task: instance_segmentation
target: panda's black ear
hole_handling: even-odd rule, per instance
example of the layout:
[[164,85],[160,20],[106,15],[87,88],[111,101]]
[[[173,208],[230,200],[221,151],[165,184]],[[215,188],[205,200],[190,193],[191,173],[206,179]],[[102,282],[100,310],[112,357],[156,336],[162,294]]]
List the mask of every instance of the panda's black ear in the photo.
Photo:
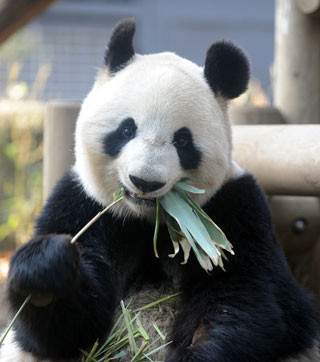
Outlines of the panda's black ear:
[[210,47],[207,51],[205,63],[204,74],[211,88],[216,95],[220,94],[227,99],[231,99],[236,97],[243,93],[247,88],[250,75],[250,70],[248,58],[243,51],[231,42],[225,41],[218,41],[210,46]]
[[116,72],[124,67],[127,62],[134,56],[135,52],[133,46],[133,39],[135,32],[135,19],[131,18],[120,20],[114,29],[107,48],[105,54],[104,60],[106,65],[112,73]]

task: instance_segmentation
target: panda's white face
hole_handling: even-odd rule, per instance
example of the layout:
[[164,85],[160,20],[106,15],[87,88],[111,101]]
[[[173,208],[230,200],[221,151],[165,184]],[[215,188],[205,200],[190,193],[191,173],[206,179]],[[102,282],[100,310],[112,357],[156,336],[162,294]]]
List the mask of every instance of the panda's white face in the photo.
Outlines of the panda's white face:
[[168,192],[176,182],[183,178],[188,178],[190,184],[206,190],[206,194],[197,196],[197,201],[201,204],[208,200],[221,185],[230,169],[231,163],[231,143],[230,128],[227,117],[206,81],[203,74],[203,69],[190,62],[171,53],[148,55],[136,55],[132,62],[113,76],[101,75],[84,102],[78,120],[76,134],[76,170],[87,193],[104,206],[111,203],[113,193],[121,187],[125,189],[125,202],[118,203],[115,213],[123,215],[149,216],[154,217],[154,199]]

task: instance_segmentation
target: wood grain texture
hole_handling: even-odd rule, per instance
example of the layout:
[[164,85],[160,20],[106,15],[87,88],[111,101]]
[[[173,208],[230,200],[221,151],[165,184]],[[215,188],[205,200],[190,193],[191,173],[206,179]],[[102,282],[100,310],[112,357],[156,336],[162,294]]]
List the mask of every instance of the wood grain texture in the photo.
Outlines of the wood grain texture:
[[242,167],[255,175],[267,194],[278,195],[291,195],[320,196],[320,125],[265,125],[251,126],[234,126],[234,146],[233,157],[236,162]]

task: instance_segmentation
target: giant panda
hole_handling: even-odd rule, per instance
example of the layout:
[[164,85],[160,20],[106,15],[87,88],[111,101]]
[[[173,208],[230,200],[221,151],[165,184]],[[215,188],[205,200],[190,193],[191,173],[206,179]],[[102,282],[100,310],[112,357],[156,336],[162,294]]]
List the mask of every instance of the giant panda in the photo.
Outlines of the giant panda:
[[[1,361],[78,361],[81,349],[88,350],[98,338],[102,341],[112,326],[120,299],[131,297],[137,304],[172,293],[180,293],[173,303],[175,311],[174,318],[162,317],[161,326],[167,328],[171,343],[158,359],[169,362],[247,362],[320,361],[317,346],[317,326],[312,299],[294,280],[273,230],[269,209],[263,192],[252,175],[248,174],[233,162],[231,157],[232,143],[230,122],[228,116],[228,101],[245,91],[249,77],[249,63],[242,50],[229,41],[219,41],[209,47],[203,68],[170,52],[147,55],[136,54],[133,47],[134,19],[124,19],[114,28],[105,56],[105,68],[100,71],[92,89],[82,104],[76,128],[75,164],[56,186],[37,220],[34,236],[12,256],[7,284],[9,305],[14,313],[28,295],[54,296],[41,306],[31,301],[27,304],[1,351]],[[172,248],[166,225],[160,225],[158,248],[159,258],[154,257],[152,242],[155,216],[155,198],[165,194],[182,178],[187,178],[190,184],[206,190],[205,194],[192,196],[223,230],[234,247],[235,255],[229,255],[224,270],[218,267],[207,273],[192,254],[184,266],[182,252],[172,259],[168,258]],[[88,221],[113,200],[113,195],[120,187],[124,188],[125,199],[100,219],[73,244],[69,241]],[[144,319],[157,318],[157,311]]]

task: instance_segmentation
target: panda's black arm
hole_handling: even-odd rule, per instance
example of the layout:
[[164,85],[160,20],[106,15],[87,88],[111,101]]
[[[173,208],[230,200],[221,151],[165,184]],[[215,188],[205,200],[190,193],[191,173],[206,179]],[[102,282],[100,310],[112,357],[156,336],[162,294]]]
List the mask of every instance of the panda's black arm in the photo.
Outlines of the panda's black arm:
[[[175,321],[170,339],[173,339],[171,354],[166,362],[183,362],[195,361],[204,362],[275,362],[289,355],[296,355],[312,348],[316,339],[316,324],[310,312],[311,302],[296,287],[297,299],[292,294],[292,286],[283,285],[281,302],[276,296],[272,286],[266,284],[261,280],[252,281],[250,284],[239,279],[235,282],[232,278],[225,277],[218,282],[212,282],[210,287],[199,284],[194,288],[190,288],[188,293],[184,292],[184,299],[182,308]],[[305,305],[299,302],[304,299]]]
[[229,255],[225,266],[226,272],[217,267],[208,275],[199,266],[193,254],[185,267],[185,271],[182,284],[183,305],[175,321],[172,337],[172,354],[168,362],[196,361],[203,362],[275,362],[284,357],[300,353],[312,347],[316,341],[317,327],[312,299],[294,280],[279,244],[274,237],[269,209],[263,192],[250,175],[244,175],[243,177],[225,184],[205,208],[207,212],[224,231],[234,247],[235,256]]
[[21,347],[25,350],[44,358],[51,358],[72,357],[79,354],[79,348],[88,349],[97,339],[105,336],[111,322],[116,303],[116,295],[114,286],[115,280],[110,267],[110,259],[106,237],[106,230],[102,226],[110,215],[106,215],[98,221],[74,244],[70,244],[70,239],[94,216],[101,210],[100,206],[86,196],[73,174],[69,173],[59,182],[45,206],[36,224],[36,233],[31,240],[16,251],[11,260],[8,282],[8,295],[11,308],[14,312],[18,309],[27,295],[46,294],[53,294],[53,301],[48,305],[40,308],[29,302],[15,324],[16,337]]

